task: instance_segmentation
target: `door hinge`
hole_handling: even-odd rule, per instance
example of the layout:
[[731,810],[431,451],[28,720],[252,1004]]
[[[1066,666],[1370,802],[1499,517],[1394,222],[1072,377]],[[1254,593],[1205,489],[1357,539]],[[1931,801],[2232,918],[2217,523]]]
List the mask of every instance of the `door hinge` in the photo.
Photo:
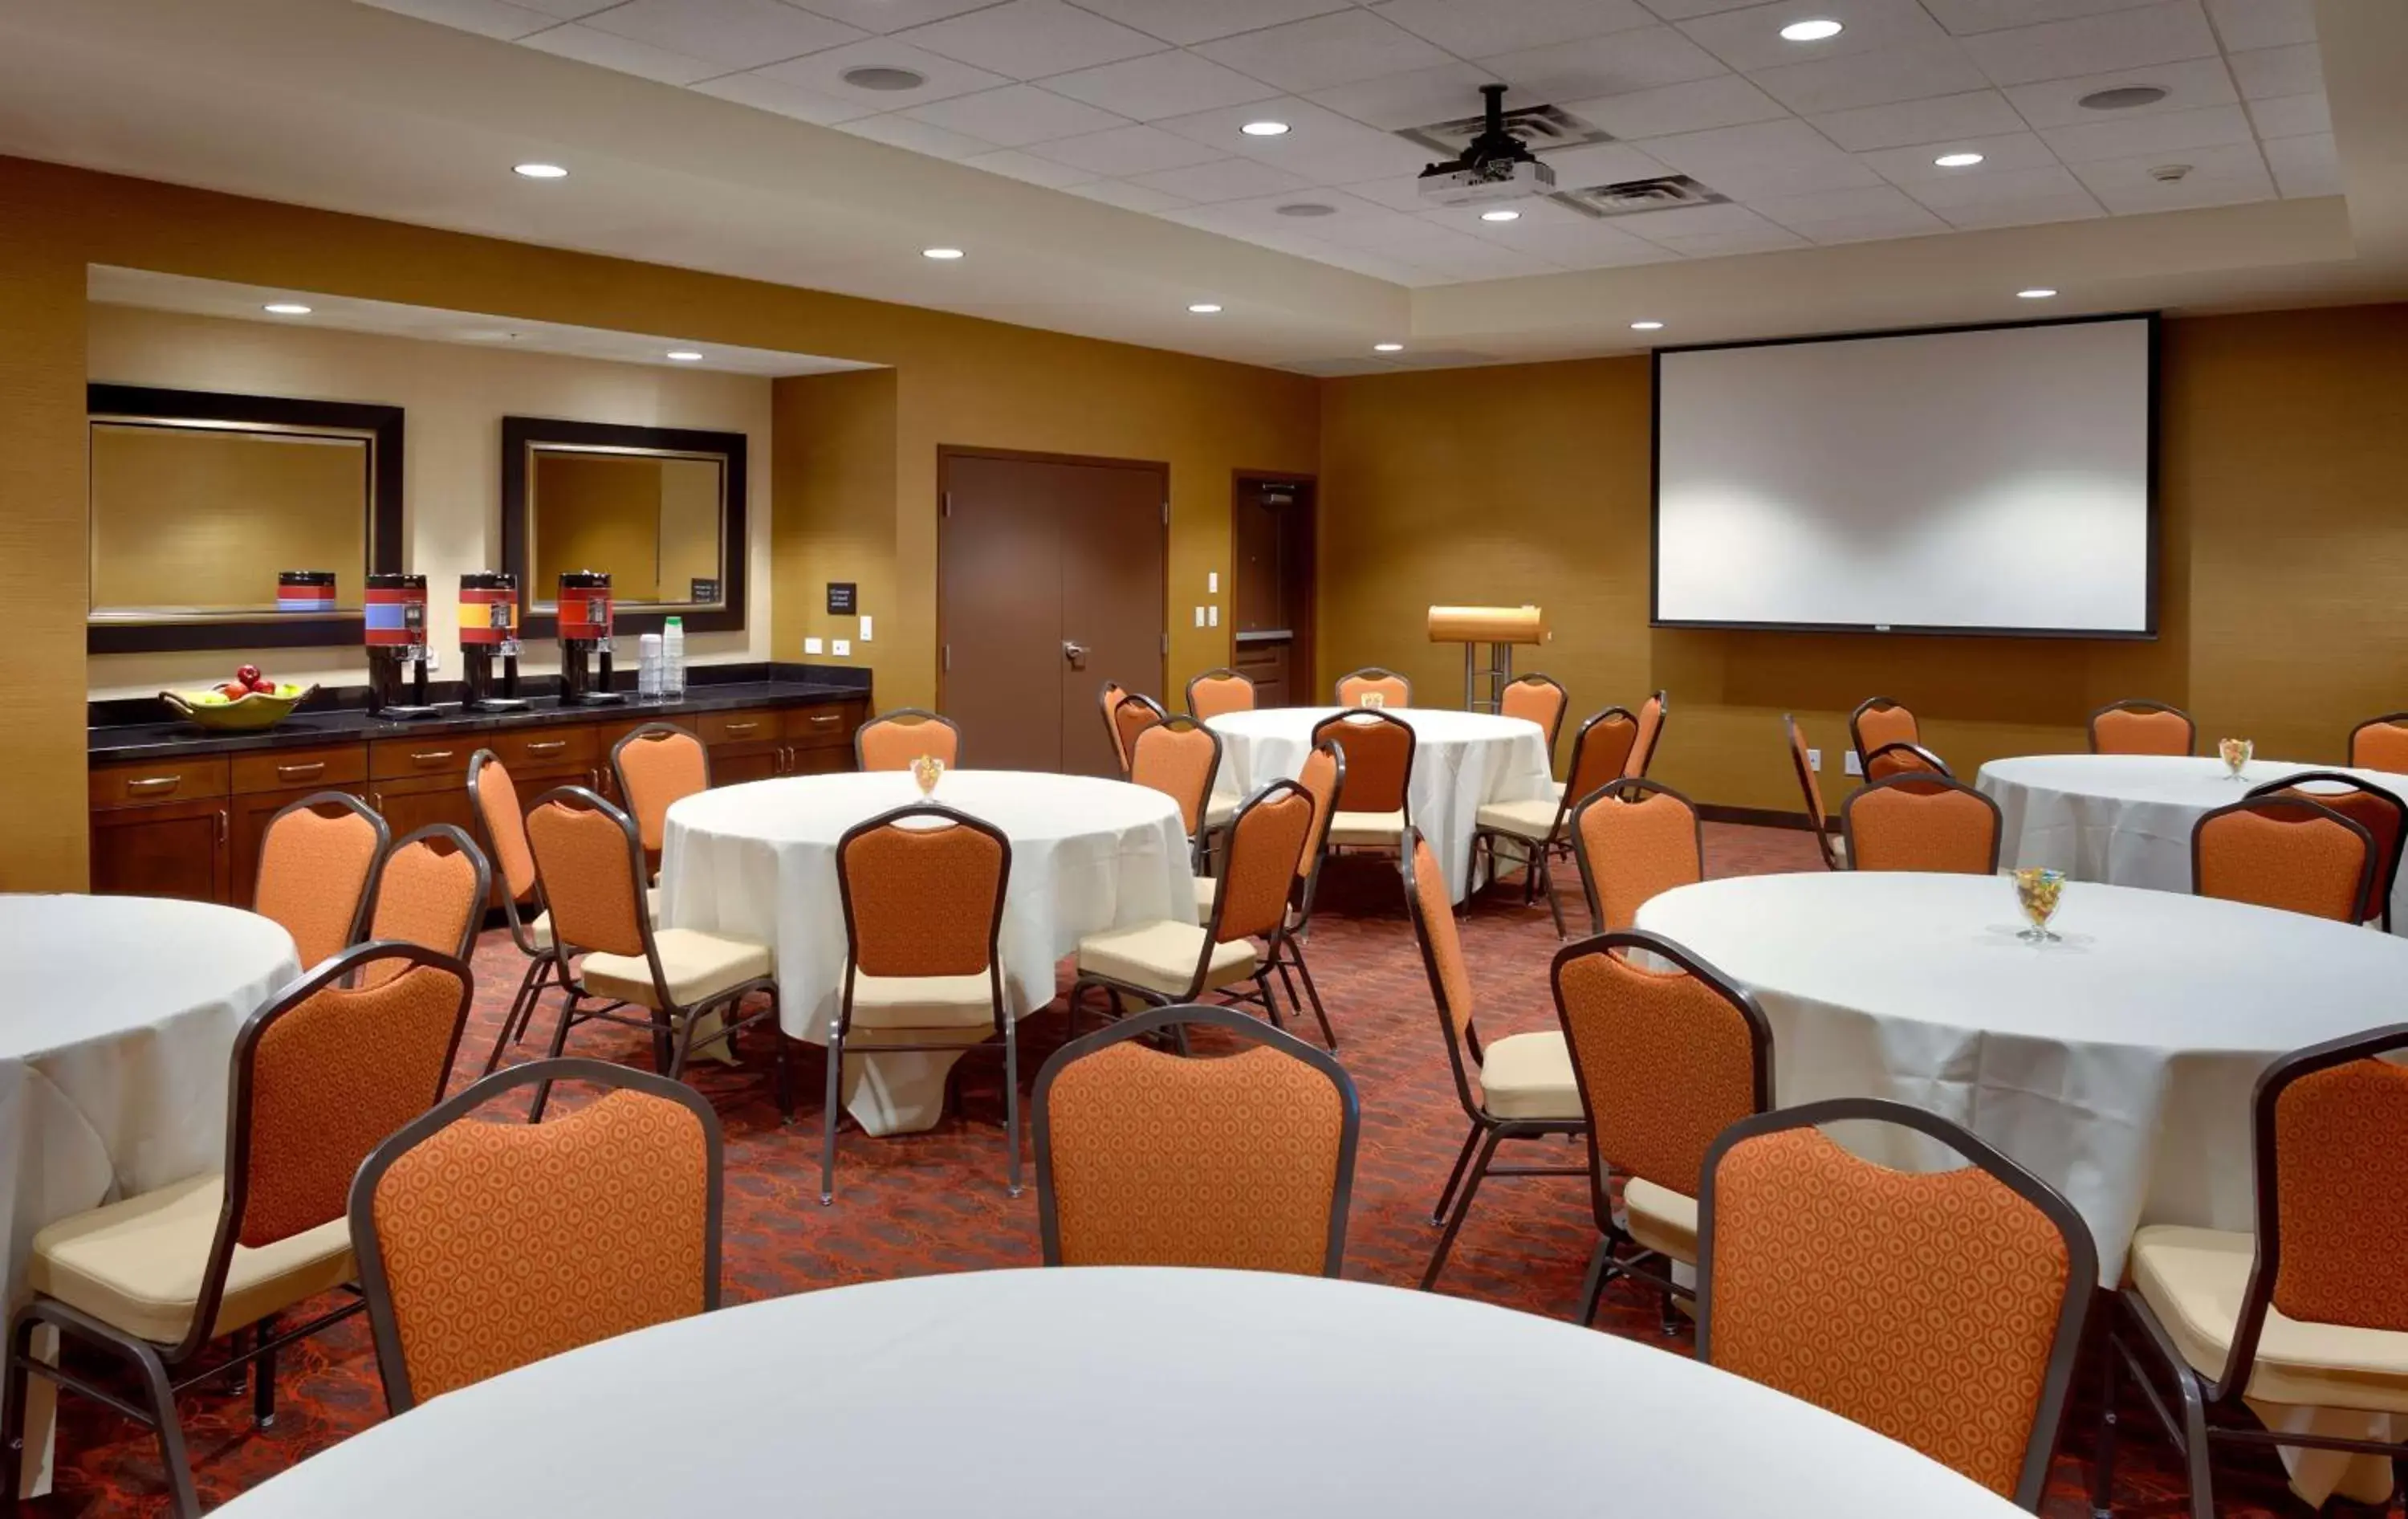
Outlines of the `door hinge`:
[[1169,526],[1171,520],[1171,511],[1170,505],[1167,500],[1162,503],[1161,510],[1163,525]]
[[941,658],[941,669],[945,672],[950,672],[952,664],[951,650],[951,645],[948,643],[942,646]]
[[952,503],[950,492],[940,494],[941,514],[948,519],[952,514]]
[[1170,651],[1169,646],[1170,642],[1168,633],[1162,634],[1160,652],[1167,656]]

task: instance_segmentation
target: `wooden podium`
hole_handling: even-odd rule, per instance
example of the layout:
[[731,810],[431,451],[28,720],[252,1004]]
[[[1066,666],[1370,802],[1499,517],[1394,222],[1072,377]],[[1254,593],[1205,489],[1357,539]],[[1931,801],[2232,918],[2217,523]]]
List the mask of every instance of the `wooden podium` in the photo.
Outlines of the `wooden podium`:
[[[1516,608],[1431,606],[1427,617],[1428,637],[1432,642],[1461,641],[1465,647],[1465,710],[1498,712],[1504,688],[1513,680],[1512,652],[1515,645],[1543,643],[1551,638],[1542,610],[1533,605]],[[1488,651],[1484,666],[1480,651],[1484,643]]]

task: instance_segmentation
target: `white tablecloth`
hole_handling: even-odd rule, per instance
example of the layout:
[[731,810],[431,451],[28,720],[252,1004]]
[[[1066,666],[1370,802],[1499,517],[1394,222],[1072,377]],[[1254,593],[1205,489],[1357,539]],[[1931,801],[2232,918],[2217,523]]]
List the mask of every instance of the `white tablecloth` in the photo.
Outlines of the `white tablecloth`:
[[[2272,761],[2252,761],[2235,781],[2219,758],[2071,754],[2017,757],[1990,762],[1978,772],[1977,786],[1997,802],[2002,814],[2001,866],[2050,866],[2082,881],[2188,893],[2191,889],[2190,837],[2194,824],[2207,811],[2241,799],[2255,786],[2308,770],[2342,768]],[[2408,799],[2408,775],[2342,770]],[[2408,932],[2408,872],[2394,896],[2394,931]]]
[[[32,1237],[59,1218],[223,1167],[229,1054],[242,1022],[299,973],[294,944],[282,926],[252,913],[209,904],[124,896],[0,896],[0,1245],[6,1245],[7,1304],[17,1303]],[[46,1452],[50,1385],[35,1379],[28,1451]],[[38,1458],[28,1463],[32,1481],[47,1482]]]
[[[2104,1283],[2119,1282],[2132,1234],[2143,1223],[2252,1229],[2251,1094],[2258,1074],[2281,1053],[2390,1021],[2408,975],[2408,942],[2360,928],[2245,904],[2096,884],[2069,883],[2054,924],[2062,943],[2025,944],[2012,882],[1996,877],[1819,871],[1717,881],[1669,891],[1641,907],[1637,924],[1684,945],[1758,995],[1775,1036],[1776,1099],[1784,1106],[1843,1096],[1891,1096],[1961,1123],[2061,1190],[2092,1228]],[[1928,1167],[1940,1153],[1917,1141],[1878,1159]]]
[[[1409,791],[1410,818],[1427,838],[1447,876],[1453,899],[1461,900],[1470,888],[1469,865],[1477,810],[1484,804],[1555,797],[1551,763],[1543,730],[1528,720],[1437,709],[1399,708],[1385,710],[1415,729],[1416,750]],[[1267,709],[1226,714],[1208,723],[1223,738],[1224,752],[1215,793],[1224,799],[1240,799],[1273,780],[1297,778],[1312,747],[1312,731],[1318,723],[1347,709],[1327,707]]]
[[[774,948],[783,1028],[794,1037],[824,1044],[839,1005],[846,940],[835,867],[835,844],[855,824],[922,798],[909,773],[879,772],[772,780],[715,789],[678,801],[668,810],[661,877],[660,923],[769,942]],[[945,773],[932,798],[1001,828],[1013,851],[1000,945],[1010,1011],[1020,1017],[1054,1000],[1056,964],[1086,935],[1148,921],[1197,922],[1189,849],[1176,803],[1158,792],[1116,781],[1030,772],[962,770]],[[924,1130],[940,1117],[945,1077],[959,1056],[938,1052],[847,1058],[845,1106],[874,1135]]]
[[[631,1519],[705,1512],[915,1516],[974,1512],[994,1519],[1225,1519],[1241,1515],[1426,1519],[1611,1512],[1702,1519],[2014,1518],[2014,1506],[1908,1448],[1807,1404],[1661,1349],[1469,1300],[1358,1283],[1264,1273],[1115,1268],[994,1271],[911,1278],[770,1299],[609,1340],[441,1397],[306,1460],[220,1511],[225,1519],[520,1519],[533,1512]],[[646,1410],[643,1438],[629,1438],[627,1413]]]

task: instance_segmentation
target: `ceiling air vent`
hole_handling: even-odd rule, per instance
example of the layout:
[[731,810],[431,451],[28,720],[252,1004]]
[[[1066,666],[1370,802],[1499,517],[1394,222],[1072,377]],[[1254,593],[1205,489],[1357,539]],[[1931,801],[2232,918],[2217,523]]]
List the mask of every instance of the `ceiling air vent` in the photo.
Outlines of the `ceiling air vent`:
[[1677,175],[1556,192],[1551,198],[1594,217],[1612,218],[1664,209],[1726,202],[1728,198],[1687,176]]
[[[1504,128],[1533,152],[1543,153],[1556,149],[1612,140],[1609,133],[1556,107],[1541,105],[1503,112]],[[1451,159],[1460,157],[1486,126],[1484,115],[1473,115],[1399,130],[1397,135]]]

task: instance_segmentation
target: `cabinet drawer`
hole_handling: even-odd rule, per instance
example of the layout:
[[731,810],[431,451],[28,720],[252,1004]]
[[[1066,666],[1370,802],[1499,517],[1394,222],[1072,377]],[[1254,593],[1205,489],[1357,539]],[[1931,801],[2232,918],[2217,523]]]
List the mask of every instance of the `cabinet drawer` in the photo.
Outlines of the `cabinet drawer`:
[[89,772],[90,804],[95,810],[224,796],[228,793],[229,764],[225,755],[209,755],[159,760],[94,767]]
[[454,775],[464,786],[469,759],[479,748],[489,747],[483,735],[459,735],[455,736],[376,740],[369,745],[370,775],[379,780],[420,776]]
[[365,780],[368,773],[368,755],[366,744],[354,744],[239,754],[231,757],[231,789],[236,795],[292,789],[348,786]]
[[788,742],[796,748],[850,748],[862,708],[855,703],[831,703],[796,708],[784,712],[783,732]]
[[[477,736],[479,741],[469,747],[469,752],[480,747],[492,749],[514,773],[540,767],[586,767],[607,761],[597,741],[596,729],[591,725],[533,727],[525,730],[504,730]],[[465,752],[461,761],[465,772],[466,758]]]
[[697,713],[695,725],[706,745],[738,745],[774,740],[780,737],[780,714],[773,710],[748,709],[724,712]]

